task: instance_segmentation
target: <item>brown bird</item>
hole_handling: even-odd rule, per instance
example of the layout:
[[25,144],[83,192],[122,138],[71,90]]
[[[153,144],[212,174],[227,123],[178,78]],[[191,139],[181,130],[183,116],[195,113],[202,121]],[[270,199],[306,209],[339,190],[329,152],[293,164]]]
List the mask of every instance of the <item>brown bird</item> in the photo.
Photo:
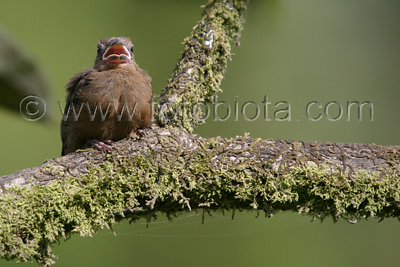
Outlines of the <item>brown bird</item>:
[[143,133],[142,129],[150,126],[153,114],[152,99],[151,78],[135,63],[133,52],[133,45],[128,37],[113,37],[99,40],[97,48],[97,54],[94,67],[78,74],[68,81],[66,104],[63,119],[61,123],[62,155],[91,146],[101,150],[105,149],[112,150],[112,142],[125,138],[136,132]]

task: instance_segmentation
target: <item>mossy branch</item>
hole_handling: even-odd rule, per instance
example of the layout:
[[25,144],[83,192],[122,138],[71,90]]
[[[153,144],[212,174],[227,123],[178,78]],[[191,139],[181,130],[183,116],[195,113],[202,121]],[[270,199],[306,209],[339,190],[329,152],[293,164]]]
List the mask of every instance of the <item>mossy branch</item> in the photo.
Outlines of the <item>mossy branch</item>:
[[54,258],[50,245],[62,237],[66,237],[75,232],[86,237],[105,227],[109,228],[117,221],[128,217],[133,221],[139,218],[145,218],[149,221],[156,217],[156,213],[161,211],[170,217],[186,211],[200,210],[200,212],[219,211],[251,210],[272,216],[275,212],[289,210],[312,216],[318,219],[332,218],[336,221],[343,217],[351,223],[363,218],[373,218],[400,217],[400,182],[399,175],[400,147],[356,144],[341,144],[316,142],[272,141],[239,137],[231,139],[215,138],[207,139],[192,135],[180,130],[153,127],[145,138],[138,140],[124,140],[116,144],[118,151],[106,154],[92,149],[50,160],[37,167],[0,178],[3,190],[0,196],[2,211],[0,218],[1,258],[28,261],[34,259],[44,264],[52,263]]
[[158,121],[162,128],[153,126],[145,137],[137,140],[124,140],[116,144],[118,150],[108,154],[90,149],[47,161],[38,167],[23,170],[0,178],[1,193],[0,198],[0,257],[8,260],[27,261],[35,260],[44,265],[54,263],[55,256],[50,245],[74,233],[87,237],[104,227],[109,228],[117,221],[127,218],[133,221],[143,217],[150,221],[161,211],[170,217],[191,210],[203,212],[218,211],[253,210],[271,217],[275,212],[288,210],[306,214],[318,219],[332,218],[336,221],[343,217],[351,223],[363,218],[374,218],[400,217],[400,147],[356,144],[341,144],[316,142],[272,141],[239,137],[231,139],[215,138],[208,139],[189,134],[196,126],[201,125],[201,112],[196,103],[209,100],[218,90],[226,64],[230,57],[230,42],[237,40],[241,27],[241,13],[244,9],[246,1],[219,1],[215,0],[206,5],[203,18],[194,29],[192,36],[185,40],[186,48],[161,98],[158,110]]
[[244,21],[242,17],[248,1],[242,0],[234,0],[230,1],[220,0],[211,1],[204,8],[202,18],[194,28],[190,37],[185,38],[184,42],[185,46],[182,56],[175,69],[162,95],[157,108],[158,112],[157,120],[160,126],[170,125],[175,127],[179,127],[191,132],[198,126],[204,122],[202,109],[205,101],[212,101],[212,96],[221,91],[220,87],[227,64],[231,59],[231,42],[239,46],[239,39],[242,28],[242,24]]

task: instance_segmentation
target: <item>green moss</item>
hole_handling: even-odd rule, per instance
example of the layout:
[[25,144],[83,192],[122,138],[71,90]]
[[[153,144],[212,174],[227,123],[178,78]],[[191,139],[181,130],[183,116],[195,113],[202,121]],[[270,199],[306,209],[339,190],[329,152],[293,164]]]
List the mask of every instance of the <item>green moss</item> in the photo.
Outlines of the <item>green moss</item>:
[[184,129],[191,132],[199,125],[204,123],[204,115],[201,109],[203,102],[212,101],[212,96],[221,91],[220,86],[225,71],[227,66],[227,62],[231,60],[231,43],[239,43],[238,41],[244,20],[242,18],[243,11],[245,10],[247,1],[234,0],[232,1],[210,1],[205,7],[202,18],[194,28],[192,34],[184,40],[185,48],[182,54],[182,58],[177,65],[171,78],[162,95],[158,109],[158,120],[161,125],[170,125]]
[[[386,217],[399,217],[400,182],[394,174],[377,172],[370,175],[361,170],[353,173],[351,177],[332,163],[269,167],[274,162],[265,162],[261,165],[256,157],[238,160],[242,154],[251,153],[258,155],[260,147],[267,145],[265,141],[245,138],[233,140],[222,140],[221,138],[197,139],[197,148],[190,152],[180,149],[181,145],[171,136],[158,139],[163,148],[147,151],[144,156],[139,154],[134,157],[122,154],[109,154],[105,163],[79,178],[67,177],[63,180],[57,180],[45,186],[13,187],[6,193],[0,196],[2,207],[0,230],[1,258],[23,261],[36,260],[41,263],[52,263],[55,258],[50,246],[61,238],[66,238],[73,233],[78,233],[82,236],[90,236],[100,229],[109,228],[117,221],[127,218],[134,220],[145,217],[149,222],[159,210],[169,216],[192,210],[201,209],[205,212],[219,211],[252,210],[264,211],[267,216],[272,216],[275,212],[288,210],[302,213],[322,220],[328,217],[336,220],[343,218],[355,221],[363,218],[376,217],[382,219]],[[43,168],[51,170],[56,167],[48,165]]]

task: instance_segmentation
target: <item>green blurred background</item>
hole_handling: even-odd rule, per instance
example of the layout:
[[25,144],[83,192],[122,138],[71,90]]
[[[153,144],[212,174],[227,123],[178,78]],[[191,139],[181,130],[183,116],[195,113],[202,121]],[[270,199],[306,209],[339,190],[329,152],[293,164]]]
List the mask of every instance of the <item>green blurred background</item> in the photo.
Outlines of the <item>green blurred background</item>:
[[[206,124],[198,128],[196,133],[205,137],[217,136],[232,137],[248,132],[253,137],[294,140],[371,143],[383,145],[400,145],[399,103],[400,91],[400,2],[372,0],[359,1],[313,0],[255,0],[249,4],[240,46],[233,49],[235,55],[229,65],[218,101],[226,101],[233,109],[237,100],[239,108],[247,101],[253,101],[262,109],[259,118],[253,121],[246,121],[239,112],[238,122],[233,114],[225,121],[214,121],[211,114]],[[400,230],[396,219],[361,221],[353,226],[342,220],[335,224],[330,220],[310,223],[311,218],[291,213],[280,213],[269,219],[255,217],[256,213],[237,213],[233,221],[228,214],[215,214],[205,217],[205,224],[201,225],[201,214],[188,213],[170,222],[163,216],[146,227],[144,220],[132,225],[125,222],[114,227],[117,238],[107,229],[91,238],[75,237],[53,248],[59,256],[58,266],[377,266],[395,266],[400,260]],[[65,103],[65,83],[74,74],[92,66],[95,57],[97,39],[124,35],[132,38],[137,63],[153,77],[153,93],[158,94],[166,83],[183,48],[181,43],[200,17],[205,0],[177,1],[145,0],[139,1],[116,0],[110,1],[41,1],[20,0],[3,2],[0,9],[0,24],[20,42],[46,75],[51,89],[51,96],[47,101],[48,121],[25,121],[16,110],[0,108],[1,132],[0,176],[38,165],[47,159],[60,156],[61,147],[59,129],[60,113],[57,102]],[[324,116],[318,121],[310,121],[306,116],[306,104],[316,100],[323,106],[334,100],[343,106],[343,117],[331,122]],[[346,101],[370,101],[373,105],[373,121],[370,120],[368,107],[364,108],[362,121],[358,121],[355,108],[350,121],[346,120]],[[285,108],[285,104],[275,107],[279,101],[287,101],[291,107],[291,121],[278,121],[272,116],[275,111]],[[265,121],[262,102],[266,94],[271,102],[268,109],[270,121]],[[310,114],[316,118],[324,110],[313,106]],[[332,106],[328,110],[332,118],[338,116],[338,107]],[[248,106],[245,113],[249,117],[255,115],[255,106]],[[16,263],[1,261],[0,266],[14,266]],[[218,115],[223,118],[225,110],[222,106],[218,108]]]

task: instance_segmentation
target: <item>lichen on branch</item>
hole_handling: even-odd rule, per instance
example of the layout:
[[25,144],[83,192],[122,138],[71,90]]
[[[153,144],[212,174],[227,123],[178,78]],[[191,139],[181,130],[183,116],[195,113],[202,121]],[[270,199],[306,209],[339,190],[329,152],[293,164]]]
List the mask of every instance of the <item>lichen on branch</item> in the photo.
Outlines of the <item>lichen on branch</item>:
[[243,14],[246,7],[247,1],[243,0],[210,0],[208,4],[204,7],[204,11],[201,19],[194,28],[190,36],[184,39],[185,48],[179,61],[171,77],[160,98],[157,109],[158,113],[157,118],[160,125],[169,125],[182,128],[189,132],[193,132],[196,127],[204,122],[204,118],[203,109],[206,101],[212,101],[212,96],[221,91],[220,87],[227,64],[231,59],[231,43],[239,45],[239,41],[240,33],[243,27]]
[[[268,217],[280,211],[293,211],[319,219],[331,218],[335,221],[341,218],[354,222],[366,218],[400,217],[400,181],[399,176],[400,148],[357,144],[340,144],[316,142],[274,141],[238,137],[230,139],[217,138],[201,138],[176,129],[154,128],[146,137],[136,141],[126,140],[116,144],[118,150],[106,155],[92,149],[48,161],[41,166],[35,175],[37,181],[28,186],[7,187],[7,193],[0,194],[0,201],[3,211],[0,215],[0,252],[2,258],[23,261],[35,260],[43,264],[53,263],[55,257],[50,246],[61,238],[66,238],[74,232],[86,237],[103,228],[111,228],[113,223],[128,218],[132,221],[142,218],[151,221],[159,211],[171,218],[187,211],[198,211],[203,212],[244,210],[262,212]],[[47,177],[59,177],[52,181]],[[46,185],[39,183],[46,180]]]

